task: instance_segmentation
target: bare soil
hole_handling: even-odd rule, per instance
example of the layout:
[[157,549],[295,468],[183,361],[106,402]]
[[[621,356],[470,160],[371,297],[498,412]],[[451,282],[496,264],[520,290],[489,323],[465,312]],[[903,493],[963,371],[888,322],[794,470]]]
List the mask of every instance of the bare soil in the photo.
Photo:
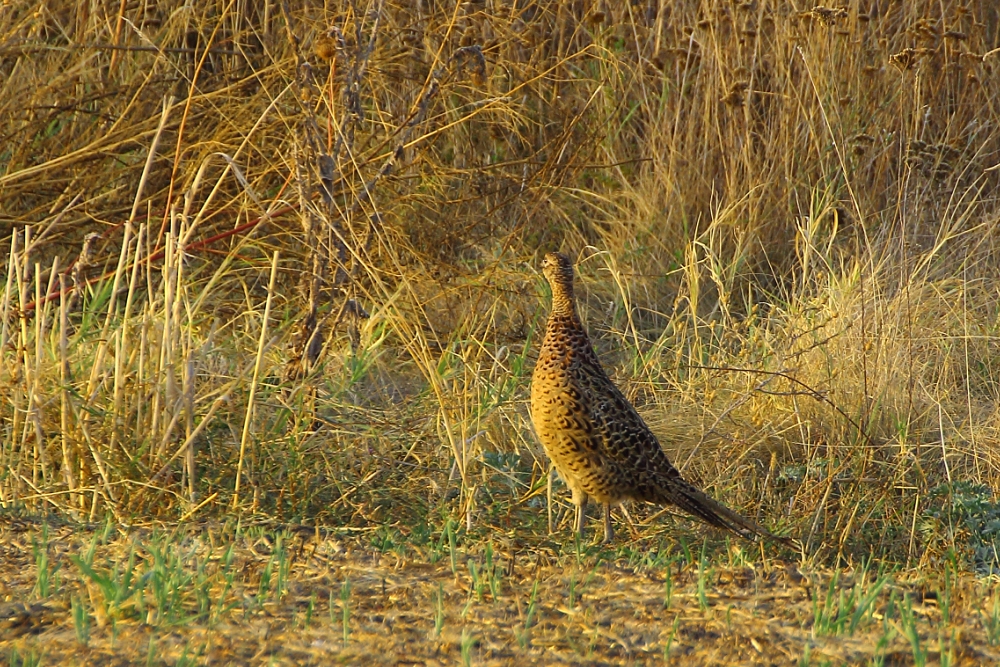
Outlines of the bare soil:
[[[76,665],[187,664],[304,665],[344,664],[357,665],[637,665],[679,663],[687,665],[880,664],[994,664],[1000,661],[996,640],[996,593],[988,582],[969,576],[894,577],[889,573],[804,571],[793,562],[772,559],[751,563],[754,554],[736,547],[704,557],[681,555],[635,563],[641,543],[627,543],[614,550],[588,546],[580,552],[545,538],[532,544],[500,534],[485,543],[434,546],[384,552],[372,548],[370,533],[341,534],[302,527],[272,531],[189,525],[183,529],[52,526],[7,517],[0,526],[0,652],[14,664]],[[123,582],[129,569],[134,581],[116,604],[99,579]],[[39,596],[39,553],[47,553],[48,596]],[[85,638],[81,634],[75,606],[86,611]],[[91,576],[79,563],[92,549]]]

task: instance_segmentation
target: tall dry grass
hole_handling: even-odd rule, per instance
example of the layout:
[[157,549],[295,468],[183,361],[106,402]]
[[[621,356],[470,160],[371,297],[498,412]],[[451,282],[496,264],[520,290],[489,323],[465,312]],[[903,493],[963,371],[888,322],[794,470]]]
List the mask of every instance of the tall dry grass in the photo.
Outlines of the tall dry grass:
[[[418,542],[450,517],[471,529],[541,532],[547,465],[529,427],[526,387],[545,312],[545,286],[535,268],[541,251],[563,249],[578,261],[582,311],[605,362],[683,470],[729,503],[801,538],[818,558],[881,556],[917,564],[982,539],[947,511],[960,481],[997,487],[997,187],[1000,158],[1000,10],[985,2],[859,2],[828,8],[773,2],[482,2],[334,2],[305,8],[278,3],[14,3],[0,12],[0,226],[3,238],[0,506],[92,518],[109,512],[122,521],[237,515],[372,528]],[[655,508],[630,508],[635,539],[698,528],[665,523]]]

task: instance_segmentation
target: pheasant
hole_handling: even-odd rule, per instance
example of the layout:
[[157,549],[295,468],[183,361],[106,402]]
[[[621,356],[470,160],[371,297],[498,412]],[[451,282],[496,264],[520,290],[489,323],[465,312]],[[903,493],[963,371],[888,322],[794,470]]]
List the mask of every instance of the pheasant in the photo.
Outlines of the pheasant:
[[573,265],[567,257],[558,253],[548,253],[542,263],[542,271],[552,290],[552,307],[531,383],[531,417],[538,436],[547,454],[572,493],[572,501],[576,507],[575,530],[582,538],[588,497],[604,506],[604,543],[613,540],[610,507],[628,499],[676,506],[709,524],[732,532],[747,539],[765,538],[789,543],[713,499],[681,477],[642,418],[604,371],[576,312],[573,288]]

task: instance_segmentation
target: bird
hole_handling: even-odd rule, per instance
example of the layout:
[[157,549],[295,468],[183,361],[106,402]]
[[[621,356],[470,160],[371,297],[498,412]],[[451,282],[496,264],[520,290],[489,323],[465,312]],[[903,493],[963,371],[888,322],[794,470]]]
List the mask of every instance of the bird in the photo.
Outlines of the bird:
[[538,358],[531,378],[530,409],[532,423],[547,455],[572,493],[572,501],[576,508],[575,532],[582,541],[588,498],[604,506],[604,543],[614,540],[610,508],[628,499],[676,506],[704,522],[750,540],[765,539],[791,544],[787,538],[779,537],[717,501],[683,478],[670,461],[654,435],[635,409],[603,369],[577,312],[573,288],[574,270],[572,262],[563,254],[552,252],[545,255],[541,267],[552,293],[552,304]]

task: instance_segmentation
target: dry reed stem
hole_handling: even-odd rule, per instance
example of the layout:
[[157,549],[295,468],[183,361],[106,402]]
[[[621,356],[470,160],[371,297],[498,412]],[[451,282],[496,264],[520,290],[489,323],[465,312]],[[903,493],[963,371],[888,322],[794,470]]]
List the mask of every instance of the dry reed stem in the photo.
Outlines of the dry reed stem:
[[263,361],[267,331],[271,308],[275,292],[275,282],[277,271],[279,252],[275,250],[272,261],[266,302],[263,317],[261,323],[261,331],[253,373],[250,386],[246,410],[240,442],[239,455],[236,471],[232,505],[234,509],[239,508],[239,491],[247,442],[249,438],[249,432],[254,410],[254,400]]

